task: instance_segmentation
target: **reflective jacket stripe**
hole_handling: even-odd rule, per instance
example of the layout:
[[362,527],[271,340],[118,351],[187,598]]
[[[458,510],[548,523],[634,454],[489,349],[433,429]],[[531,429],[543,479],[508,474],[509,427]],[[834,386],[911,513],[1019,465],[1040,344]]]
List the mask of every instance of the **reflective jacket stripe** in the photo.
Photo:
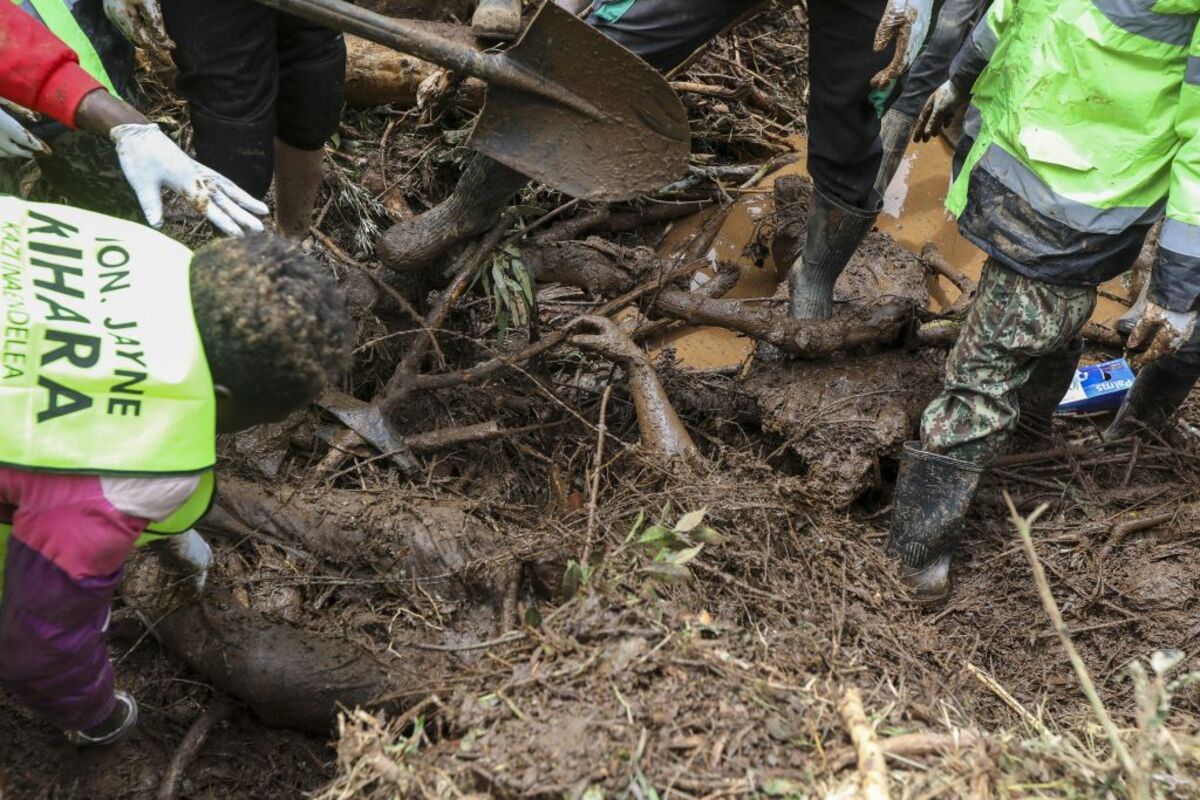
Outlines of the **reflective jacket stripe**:
[[1178,47],[1188,47],[1200,16],[1192,15],[1158,13],[1151,9],[1158,0],[1093,0],[1095,7],[1114,25],[1129,33],[1160,43]]

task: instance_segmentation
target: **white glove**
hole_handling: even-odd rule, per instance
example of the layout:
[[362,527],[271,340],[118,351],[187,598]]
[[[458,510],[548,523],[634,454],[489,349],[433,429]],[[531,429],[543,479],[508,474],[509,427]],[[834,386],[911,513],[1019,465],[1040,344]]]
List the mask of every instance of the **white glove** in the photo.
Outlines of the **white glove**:
[[20,158],[27,159],[39,155],[48,155],[52,152],[46,144],[23,127],[17,120],[4,111],[0,109],[0,158]]
[[255,217],[268,214],[268,208],[235,185],[232,181],[191,159],[154,124],[127,124],[113,127],[109,135],[115,144],[122,170],[134,191],[149,225],[161,227],[163,215],[162,190],[167,189],[180,193],[198,213],[202,214],[216,227],[227,235],[238,237],[247,232],[261,232],[265,226]]
[[135,45],[151,51],[174,47],[166,32],[159,0],[104,0],[104,10],[107,17],[121,32],[128,41]]
[[887,0],[887,7],[876,33],[874,48],[876,52],[882,52],[894,39],[896,46],[895,55],[892,62],[872,79],[871,84],[875,89],[885,89],[913,64],[924,43],[930,30],[933,14],[933,0]]
[[213,563],[213,552],[210,546],[194,528],[183,534],[170,537],[165,540],[171,556],[177,567],[186,572],[193,581],[197,593],[202,593],[205,586],[209,570]]
[[914,129],[914,140],[920,142],[928,141],[938,135],[948,123],[970,100],[970,94],[959,90],[949,79],[939,87],[929,99],[921,111]]
[[1126,343],[1128,350],[1142,350],[1130,360],[1133,367],[1138,369],[1162,357],[1175,352],[1192,338],[1197,322],[1197,312],[1173,312],[1150,301]]

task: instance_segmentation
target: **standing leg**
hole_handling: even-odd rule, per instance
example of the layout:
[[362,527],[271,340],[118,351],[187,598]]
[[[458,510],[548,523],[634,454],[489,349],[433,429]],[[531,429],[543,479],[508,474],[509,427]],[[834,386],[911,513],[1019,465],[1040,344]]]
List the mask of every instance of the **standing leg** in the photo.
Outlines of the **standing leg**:
[[810,43],[809,170],[815,185],[804,254],[791,266],[789,277],[792,292],[791,315],[800,319],[824,319],[832,316],[832,298],[835,282],[874,223],[883,203],[874,186],[881,160],[879,95],[873,97],[870,79],[891,62],[891,48],[879,54],[873,51],[875,33],[885,8],[884,0],[813,0],[810,4]]
[[3,597],[0,601],[0,682],[16,699],[44,720],[64,730],[96,734],[118,732],[126,727],[137,706],[118,700],[104,636],[110,605],[123,573],[123,566],[146,521],[119,512],[105,499],[99,478],[31,473],[5,469],[2,476],[7,494],[15,488],[18,495],[5,559]]
[[345,38],[339,33],[288,15],[280,15],[278,22],[279,89],[276,113],[277,137],[274,167],[276,212],[279,229],[283,235],[296,239],[304,239],[311,224],[314,205],[323,176],[324,146],[337,130],[344,104],[343,88],[346,64]]
[[[415,271],[426,267],[457,242],[482,233],[491,226],[506,203],[528,182],[528,178],[483,155],[471,154],[453,194],[439,205],[412,219],[400,222],[390,228],[381,241],[379,251],[382,262],[395,272]],[[757,0],[598,0],[586,21],[604,34],[663,71],[673,69],[700,47],[760,4]]]
[[1068,351],[1095,307],[1095,288],[1054,286],[1027,278],[990,260],[985,266],[962,333],[947,361],[944,392],[927,407],[922,420],[922,449],[910,448],[903,460],[896,492],[888,552],[901,560],[906,581],[918,595],[935,598],[948,592],[950,560],[979,478],[982,463],[1003,452],[1022,412],[1018,395],[1042,362]]
[[274,165],[274,144],[279,73],[276,39],[276,12],[252,0],[161,0],[166,30],[177,45],[172,54],[179,71],[177,90],[189,102],[197,160],[229,178],[254,197],[264,198],[270,186]]
[[882,195],[887,191],[912,138],[916,121],[927,100],[938,87],[947,80],[951,62],[970,33],[975,23],[987,6],[986,0],[946,0],[939,12],[934,29],[926,46],[912,67],[904,83],[903,92],[883,118],[881,134],[883,158],[875,188]]

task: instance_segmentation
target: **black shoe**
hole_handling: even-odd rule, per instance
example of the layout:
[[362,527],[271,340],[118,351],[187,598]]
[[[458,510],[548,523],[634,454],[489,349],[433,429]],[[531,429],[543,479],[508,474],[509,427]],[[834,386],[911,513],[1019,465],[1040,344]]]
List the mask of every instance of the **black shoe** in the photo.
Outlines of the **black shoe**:
[[138,723],[138,706],[133,696],[121,691],[116,691],[116,706],[107,719],[99,725],[87,731],[67,731],[67,738],[74,745],[84,747],[100,747],[115,744],[125,737]]
[[453,193],[439,205],[411,219],[401,221],[390,228],[379,241],[379,256],[384,265],[395,273],[419,270],[432,264],[450,248],[466,238],[482,234],[495,224],[499,215],[514,194],[528,182],[528,178],[485,156],[472,154]]
[[789,282],[791,289],[790,314],[794,319],[829,319],[832,315],[832,302],[834,285],[861,242],[872,228],[882,206],[882,198],[873,193],[870,209],[861,209],[833,198],[814,186],[807,227],[807,235],[803,254],[792,266],[789,272]]
[[921,450],[917,442],[909,442],[905,446],[895,493],[893,514],[887,552],[902,561],[902,576],[915,598],[924,602],[935,602],[947,596],[950,588],[950,568],[953,550],[959,538],[962,525],[983,473],[981,465]]
[[1103,435],[1104,441],[1116,441],[1140,434],[1160,435],[1166,433],[1172,417],[1187,398],[1197,382],[1197,378],[1171,371],[1158,362],[1153,362],[1141,370],[1116,417]]

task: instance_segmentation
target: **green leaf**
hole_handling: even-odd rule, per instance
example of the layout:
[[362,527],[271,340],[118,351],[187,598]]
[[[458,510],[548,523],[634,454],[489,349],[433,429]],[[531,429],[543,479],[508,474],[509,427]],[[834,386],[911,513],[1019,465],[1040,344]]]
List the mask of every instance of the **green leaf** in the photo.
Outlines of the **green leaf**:
[[672,530],[660,524],[656,524],[647,529],[639,538],[637,543],[640,545],[651,544],[659,544],[669,539],[672,535]]
[[678,583],[691,579],[691,573],[687,568],[670,562],[656,562],[645,566],[640,570],[640,574],[649,579],[668,583]]
[[638,515],[635,520],[631,528],[630,532],[625,541],[626,544],[631,541],[634,537],[638,535],[645,521],[646,516],[644,511],[639,511]]
[[586,580],[583,569],[579,563],[574,560],[570,560],[568,564],[562,580],[562,592],[564,600],[569,600],[575,596],[583,585]]
[[536,606],[531,606],[526,609],[524,616],[524,621],[527,626],[535,628],[540,628],[543,620],[539,610]]
[[682,533],[690,532],[702,524],[707,512],[706,508],[684,515],[676,524],[674,528],[675,532]]
[[762,790],[765,795],[772,797],[798,798],[803,796],[801,787],[797,784],[791,781],[780,778],[775,778],[766,780],[761,786]]
[[695,539],[703,543],[716,546],[726,544],[729,538],[710,527],[704,527],[694,534]]
[[704,545],[702,544],[673,553],[669,557],[669,562],[681,566],[686,564],[695,559],[703,549]]

